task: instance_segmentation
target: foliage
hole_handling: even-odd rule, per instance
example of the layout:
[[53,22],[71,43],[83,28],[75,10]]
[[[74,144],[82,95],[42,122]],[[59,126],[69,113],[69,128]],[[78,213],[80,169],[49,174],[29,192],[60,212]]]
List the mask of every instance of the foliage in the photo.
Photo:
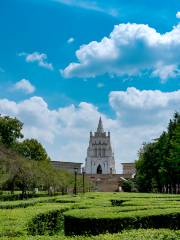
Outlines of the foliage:
[[169,210],[165,210],[159,209],[149,211],[147,210],[141,210],[125,212],[117,211],[115,212],[106,210],[105,215],[103,209],[94,209],[94,211],[90,209],[85,211],[85,210],[81,211],[77,210],[72,210],[65,213],[65,235],[86,235],[84,234],[92,235],[96,235],[102,233],[107,233],[105,232],[114,233],[119,232],[125,229],[129,229],[136,228],[134,229],[143,228],[163,228],[180,229],[180,216],[179,209],[173,208]]
[[[13,240],[85,240],[83,239],[90,240],[141,240],[152,240],[156,239],[157,240],[179,240],[180,238],[180,231],[175,231],[164,229],[157,230],[153,229],[145,230],[146,229],[142,229],[140,230],[135,230],[123,231],[122,233],[114,234],[107,234],[95,236],[89,236],[91,237],[85,236],[79,236],[67,237],[59,235],[51,236],[43,235],[45,236],[29,236],[13,237]],[[4,237],[3,240],[8,240],[9,238]]]
[[[76,197],[68,195],[51,197],[42,197],[26,200],[11,201],[0,203],[0,205],[5,206],[0,211],[0,235],[4,240],[6,236],[13,237],[10,239],[33,239],[50,239],[55,240],[56,236],[51,237],[49,236],[38,237],[27,236],[27,234],[50,234],[50,235],[59,233],[62,235],[57,237],[57,239],[68,239],[62,236],[63,226],[63,215],[65,215],[65,225],[67,230],[67,218],[71,219],[69,223],[68,228],[76,229],[76,233],[81,234],[85,232],[87,233],[93,229],[94,233],[102,232],[102,225],[105,231],[109,231],[110,226],[111,228],[110,232],[115,232],[124,229],[135,228],[164,227],[179,228],[179,217],[180,201],[180,196],[176,195],[129,193],[85,193],[87,194],[77,195]],[[167,235],[163,232],[166,230],[154,230],[154,236],[160,237],[168,237],[168,234],[175,234],[175,231],[167,231]],[[151,239],[150,236],[149,230],[140,230],[141,233],[133,236],[142,239],[144,233],[145,239]],[[119,206],[111,206],[112,199],[123,203]],[[111,235],[101,235],[102,239],[112,239],[117,235]],[[124,239],[129,239],[128,237],[133,234],[124,233]],[[72,239],[82,239],[85,237],[74,237]],[[94,238],[92,236],[86,239]],[[81,228],[81,232],[77,230]],[[122,235],[118,234],[119,238]],[[16,238],[15,236],[20,236]]]
[[68,187],[72,187],[72,175],[68,173],[54,169],[51,164],[50,159],[46,151],[42,145],[35,139],[26,139],[21,142],[17,141],[24,136],[21,132],[23,124],[16,118],[12,118],[7,116],[3,117],[0,116],[0,185],[1,189],[8,190],[12,193],[16,190],[21,190],[21,198],[25,198],[30,195],[26,193],[29,191],[33,193],[35,189],[40,189],[47,190],[49,195],[54,195],[56,191],[61,191],[63,194],[67,192]]
[[35,139],[25,139],[25,140],[17,144],[17,149],[18,153],[19,153],[27,159],[29,160],[42,161],[49,161],[50,159],[47,154],[46,151],[42,145]]
[[160,137],[153,142],[149,143],[145,143],[139,152],[139,158],[136,162],[136,180],[137,186],[139,191],[144,192],[157,192],[176,193],[180,193],[180,173],[179,175],[180,169],[180,113],[175,113],[173,120],[170,120],[168,127],[167,132],[163,132]]
[[132,180],[125,180],[127,181],[123,181],[122,184],[122,190],[125,192],[132,192],[134,187],[134,184]]
[[32,235],[42,235],[46,234],[53,235],[56,233],[64,230],[64,221],[63,212],[69,209],[68,207],[60,210],[56,210],[50,211],[46,213],[42,213],[34,217],[31,222],[28,223],[28,227],[27,229],[29,234]]
[[12,118],[8,116],[0,116],[0,142],[4,144],[9,147],[10,146],[11,146],[15,143],[17,139],[23,138],[23,134],[21,132],[23,124],[16,118]]

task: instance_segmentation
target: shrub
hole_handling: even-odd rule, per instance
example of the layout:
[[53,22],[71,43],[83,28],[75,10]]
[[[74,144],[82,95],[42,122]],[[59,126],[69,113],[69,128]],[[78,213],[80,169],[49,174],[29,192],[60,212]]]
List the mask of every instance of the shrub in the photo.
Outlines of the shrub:
[[27,230],[28,230],[28,234],[33,235],[42,235],[47,234],[52,235],[58,232],[63,231],[64,227],[64,219],[63,212],[69,209],[67,208],[63,208],[65,209],[49,211],[48,213],[43,213],[38,215],[34,217],[28,225]]
[[153,210],[149,213],[147,210],[141,211],[132,211],[128,213],[121,212],[114,215],[110,213],[108,218],[108,214],[104,216],[104,212],[98,217],[96,216],[88,217],[85,211],[84,213],[84,217],[78,216],[78,210],[72,210],[65,213],[64,226],[65,235],[95,235],[104,233],[108,232],[111,233],[115,233],[120,232],[125,229],[152,228],[163,228],[180,229],[180,214],[178,209],[171,209],[171,211],[162,211],[161,209]]
[[114,199],[116,200],[111,200],[112,207],[113,206],[121,206],[124,201],[125,203],[125,200],[120,200]]

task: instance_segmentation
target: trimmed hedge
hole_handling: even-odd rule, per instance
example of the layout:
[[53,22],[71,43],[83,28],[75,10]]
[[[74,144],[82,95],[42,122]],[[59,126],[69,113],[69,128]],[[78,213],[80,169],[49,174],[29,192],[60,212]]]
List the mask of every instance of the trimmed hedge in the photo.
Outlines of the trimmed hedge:
[[2,204],[0,205],[0,209],[8,209],[21,208],[25,208],[31,206],[33,206],[38,203],[35,201],[33,202],[23,202],[15,204]]
[[[79,194],[75,198],[71,196],[63,196],[33,199],[25,200],[1,202],[0,208],[8,208],[0,210],[0,236],[10,236],[14,240],[15,236],[19,236],[19,240],[23,239],[54,239],[62,239],[54,236],[53,238],[47,236],[45,237],[30,236],[30,234],[35,235],[37,234],[42,235],[52,235],[62,233],[64,228],[63,223],[64,219],[63,218],[65,215],[65,230],[67,235],[78,234],[96,234],[110,232],[112,233],[122,231],[123,229],[159,227],[169,227],[175,229],[179,229],[180,217],[180,196],[176,195],[143,194],[111,193],[87,193],[83,195]],[[101,235],[101,239],[110,240],[112,235]],[[84,239],[83,235],[82,237],[70,238],[79,240]],[[69,238],[63,237],[61,238],[65,240]],[[138,239],[148,239],[139,237]],[[94,237],[88,238],[100,239]],[[111,239],[122,239],[120,238],[113,238]],[[162,238],[163,240],[167,238]]]
[[[59,235],[51,236],[29,236],[13,237],[13,240],[85,240],[83,239],[90,240],[156,240],[180,240],[180,231],[176,231],[164,229],[157,230],[151,229],[146,230],[142,229],[141,230],[137,230],[123,231],[122,233],[114,234],[107,234],[95,236],[89,236],[91,237],[85,236],[79,236],[67,237]],[[9,238],[4,237],[3,240],[9,240]]]
[[46,234],[53,235],[57,233],[58,232],[63,232],[64,230],[64,219],[63,212],[69,210],[69,208],[64,208],[64,209],[49,211],[50,212],[40,214],[34,217],[28,224],[27,230],[29,235],[42,235]]
[[116,200],[111,200],[112,207],[113,206],[121,206],[123,202],[124,204],[125,200],[120,200],[114,199]]
[[11,201],[22,200],[30,198],[38,197],[38,195],[28,193],[27,195],[23,197],[22,194],[4,194],[0,195],[0,201]]
[[[120,212],[119,215],[115,213],[114,219],[112,215],[108,218],[107,216],[103,217],[103,213],[100,217],[87,217],[86,212],[84,217],[79,217],[74,214],[72,210],[65,213],[64,225],[64,229],[65,235],[71,236],[72,235],[96,235],[109,232],[110,233],[115,233],[120,232],[125,229],[152,228],[161,228],[180,229],[180,212],[176,209],[171,209],[171,211],[167,211],[166,213],[162,213],[162,209],[150,212],[146,211],[135,211],[131,212],[131,217],[129,212],[128,214]],[[75,212],[78,213],[77,209]]]
[[33,206],[39,203],[76,203],[76,201],[68,199],[58,199],[55,197],[49,197],[47,198],[43,197],[43,198],[31,200],[27,200],[21,201],[23,200],[15,201],[9,201],[0,203],[0,209],[10,209],[21,208],[25,208],[31,206]]

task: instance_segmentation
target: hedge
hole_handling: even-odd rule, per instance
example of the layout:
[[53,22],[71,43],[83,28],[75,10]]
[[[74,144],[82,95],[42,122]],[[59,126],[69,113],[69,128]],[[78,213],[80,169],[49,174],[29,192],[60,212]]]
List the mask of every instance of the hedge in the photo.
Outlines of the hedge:
[[[27,236],[28,233],[34,235],[39,234],[50,234],[48,235],[58,234],[63,232],[63,214],[65,217],[65,231],[67,235],[78,234],[96,234],[109,232],[112,233],[122,231],[123,229],[159,227],[169,227],[173,229],[179,229],[180,217],[180,196],[176,195],[143,194],[111,193],[88,193],[74,197],[72,196],[45,197],[25,200],[2,202],[0,204],[0,208],[7,208],[0,210],[0,236],[10,236],[14,240],[15,236],[19,236],[19,240],[26,236],[26,239],[36,239],[36,236]],[[40,239],[52,239],[49,237],[45,237]],[[104,234],[102,239],[107,239],[105,238]],[[69,239],[65,237],[61,239]],[[78,239],[83,239],[83,236]],[[56,239],[55,235],[53,239]]]
[[65,235],[71,236],[72,235],[95,235],[109,232],[110,233],[115,233],[120,232],[125,229],[152,228],[161,228],[180,229],[180,213],[178,209],[174,209],[163,211],[160,209],[148,212],[147,210],[137,211],[126,213],[121,212],[113,217],[111,213],[109,217],[106,215],[105,217],[103,213],[98,217],[96,216],[88,217],[84,211],[84,217],[78,217],[78,210],[72,210],[65,213],[64,225],[64,229]]
[[[79,236],[67,237],[59,235],[49,236],[29,236],[13,237],[13,239],[11,240],[180,240],[180,231],[175,231],[164,229],[157,230],[151,229],[146,230],[142,229],[140,230],[135,230],[123,231],[122,233],[114,234],[107,234],[95,236],[89,236],[91,237],[85,236]],[[3,240],[8,240],[11,238],[8,238],[4,237]]]
[[56,233],[61,231],[62,233],[64,230],[64,219],[63,212],[69,210],[69,209],[67,206],[66,208],[62,208],[64,209],[50,211],[46,213],[43,213],[39,214],[32,219],[28,224],[27,228],[28,234],[33,235],[42,235],[46,234],[53,235]]
[[15,201],[9,201],[0,203],[0,209],[8,209],[21,208],[25,208],[31,206],[33,206],[39,203],[77,203],[73,200],[63,199],[58,199],[54,197],[49,197],[47,198],[43,197],[43,198],[31,200],[27,200],[21,201],[23,200]]

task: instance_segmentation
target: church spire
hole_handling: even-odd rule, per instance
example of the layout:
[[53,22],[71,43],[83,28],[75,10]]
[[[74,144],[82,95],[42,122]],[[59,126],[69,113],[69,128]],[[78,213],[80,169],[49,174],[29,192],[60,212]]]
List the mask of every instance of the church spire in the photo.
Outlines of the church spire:
[[100,117],[97,129],[98,134],[99,133],[104,133],[104,131],[102,122],[101,117]]

